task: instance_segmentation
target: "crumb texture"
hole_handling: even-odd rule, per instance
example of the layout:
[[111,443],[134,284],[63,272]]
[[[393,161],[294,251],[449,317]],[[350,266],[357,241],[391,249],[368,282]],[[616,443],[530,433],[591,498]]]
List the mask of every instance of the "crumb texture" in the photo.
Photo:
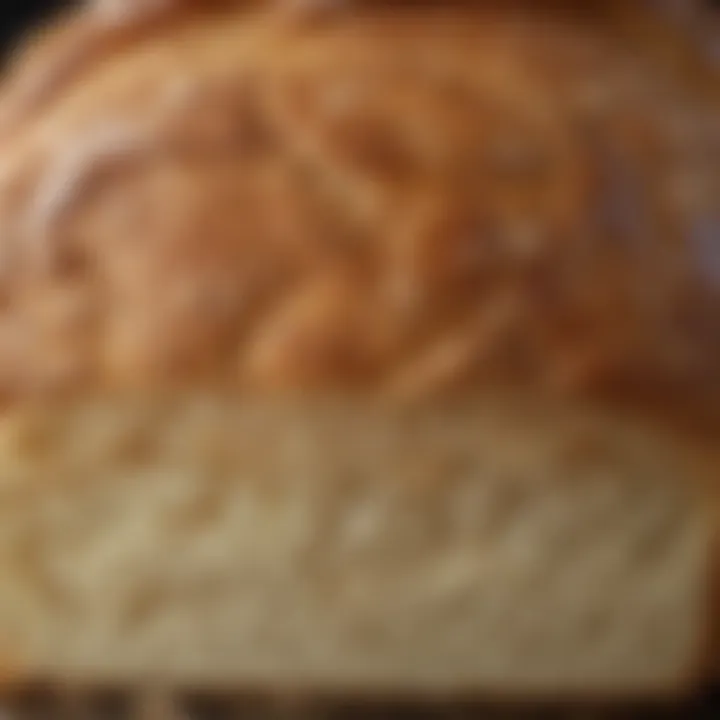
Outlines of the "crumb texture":
[[710,521],[701,496],[698,469],[667,439],[599,417],[512,411],[480,406],[437,413],[394,413],[340,405],[301,409],[260,404],[242,406],[208,395],[167,402],[95,402],[5,419],[0,434],[0,639],[36,677],[79,678],[84,682],[148,680],[254,686],[443,691],[636,691],[679,687],[698,671],[708,632]]

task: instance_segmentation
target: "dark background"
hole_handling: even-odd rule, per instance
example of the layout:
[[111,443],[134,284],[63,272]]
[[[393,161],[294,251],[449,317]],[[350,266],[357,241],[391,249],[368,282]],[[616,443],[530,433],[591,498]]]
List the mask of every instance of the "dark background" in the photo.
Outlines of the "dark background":
[[68,0],[0,0],[0,52],[3,60],[25,29],[33,26],[54,13],[75,3]]
[[67,0],[2,0],[0,14],[2,25],[2,40],[6,42],[17,32],[29,24],[40,19],[45,15],[63,7],[73,4]]

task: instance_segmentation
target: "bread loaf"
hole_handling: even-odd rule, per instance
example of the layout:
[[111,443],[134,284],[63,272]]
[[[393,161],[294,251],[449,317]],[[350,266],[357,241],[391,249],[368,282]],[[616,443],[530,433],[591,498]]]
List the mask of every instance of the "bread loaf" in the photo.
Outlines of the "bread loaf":
[[709,675],[714,655],[717,483],[720,463],[720,107],[713,75],[639,37],[613,3],[513,2],[341,3],[318,14],[282,3],[118,2],[93,3],[42,34],[11,66],[0,98],[0,651],[11,679],[278,690],[351,695],[594,697],[661,695],[690,689]]

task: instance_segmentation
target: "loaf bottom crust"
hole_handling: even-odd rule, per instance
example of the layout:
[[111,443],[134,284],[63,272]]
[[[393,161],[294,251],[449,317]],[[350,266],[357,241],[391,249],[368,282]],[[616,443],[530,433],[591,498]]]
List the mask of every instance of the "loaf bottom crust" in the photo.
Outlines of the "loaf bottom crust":
[[672,435],[600,411],[498,399],[402,409],[355,401],[256,402],[200,391],[186,394],[91,399],[7,413],[0,426],[0,648],[11,675],[19,678],[102,684],[136,683],[209,688],[274,688],[288,691],[386,695],[630,696],[682,690],[700,679],[712,628],[713,515],[698,454]]

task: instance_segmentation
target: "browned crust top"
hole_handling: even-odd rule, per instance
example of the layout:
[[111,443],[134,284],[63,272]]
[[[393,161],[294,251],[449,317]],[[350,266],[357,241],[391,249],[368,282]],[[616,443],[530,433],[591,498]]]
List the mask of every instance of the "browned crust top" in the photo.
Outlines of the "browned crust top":
[[110,388],[221,376],[242,390],[335,389],[416,395],[502,383],[607,398],[714,416],[720,406],[720,108],[717,100],[596,14],[572,14],[549,2],[518,8],[512,3],[357,4],[306,23],[240,3],[157,3],[155,11],[113,15],[105,2],[61,24],[15,65],[0,102],[0,391],[15,397],[61,389]]

